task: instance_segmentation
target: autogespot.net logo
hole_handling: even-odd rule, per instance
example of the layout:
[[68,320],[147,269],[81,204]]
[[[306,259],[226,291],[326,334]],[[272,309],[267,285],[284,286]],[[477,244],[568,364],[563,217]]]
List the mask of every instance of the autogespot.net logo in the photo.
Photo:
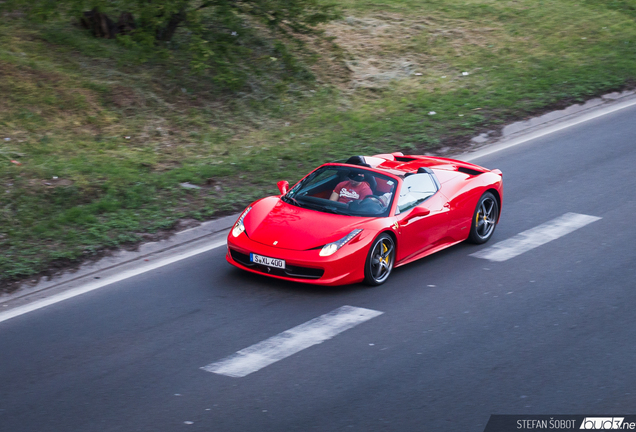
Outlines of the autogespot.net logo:
[[598,431],[605,430],[623,430],[636,432],[636,416],[632,415],[608,416],[565,415],[561,414],[558,415],[491,415],[484,432],[511,432],[517,430],[531,430],[534,432],[547,431],[557,431],[594,430]]
[[634,429],[636,425],[635,423],[624,423],[624,417],[585,417],[579,429],[596,430],[627,430]]

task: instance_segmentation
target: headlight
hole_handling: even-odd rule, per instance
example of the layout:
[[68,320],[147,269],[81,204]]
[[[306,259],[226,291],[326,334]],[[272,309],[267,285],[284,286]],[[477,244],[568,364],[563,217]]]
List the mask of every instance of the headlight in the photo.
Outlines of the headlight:
[[335,242],[330,243],[325,245],[321,250],[319,254],[321,256],[330,256],[355,237],[363,230],[361,229],[356,229],[351,231],[348,235]]
[[238,237],[239,235],[245,231],[245,229],[243,221],[245,217],[253,207],[250,206],[243,212],[235,224],[232,230],[232,234],[234,237]]

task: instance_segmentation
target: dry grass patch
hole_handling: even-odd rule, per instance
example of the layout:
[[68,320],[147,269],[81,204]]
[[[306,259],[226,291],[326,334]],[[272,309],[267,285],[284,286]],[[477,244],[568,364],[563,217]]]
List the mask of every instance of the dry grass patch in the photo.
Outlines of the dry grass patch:
[[350,72],[350,78],[346,84],[347,89],[363,88],[374,89],[388,87],[392,82],[411,78],[421,81],[423,77],[457,73],[447,60],[448,56],[459,57],[469,54],[477,48],[484,48],[498,44],[507,39],[501,26],[496,24],[486,27],[475,27],[474,23],[464,20],[452,20],[433,17],[410,17],[395,13],[369,16],[349,16],[344,19],[324,26],[326,36],[332,39],[345,52],[343,63]]

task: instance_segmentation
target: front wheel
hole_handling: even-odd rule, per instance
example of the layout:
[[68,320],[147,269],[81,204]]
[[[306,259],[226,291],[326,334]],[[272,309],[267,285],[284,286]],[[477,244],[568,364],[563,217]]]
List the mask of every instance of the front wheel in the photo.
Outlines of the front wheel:
[[499,212],[498,203],[494,195],[490,192],[486,192],[481,197],[475,209],[471,223],[471,228],[468,240],[472,243],[478,244],[482,244],[488,241],[492,236],[494,232],[498,218]]
[[365,282],[369,285],[376,286],[385,282],[388,278],[392,270],[395,258],[395,244],[392,238],[387,234],[382,234],[375,239],[370,248],[365,264]]

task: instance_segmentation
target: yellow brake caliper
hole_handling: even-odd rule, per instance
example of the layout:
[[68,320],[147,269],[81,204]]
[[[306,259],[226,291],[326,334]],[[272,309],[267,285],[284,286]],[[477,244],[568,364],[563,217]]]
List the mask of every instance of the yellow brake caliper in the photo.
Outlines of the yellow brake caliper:
[[[388,249],[384,243],[382,243],[383,250],[383,254],[385,254],[388,250]],[[388,260],[389,258],[387,254],[386,258],[381,259],[387,264],[388,264]]]

